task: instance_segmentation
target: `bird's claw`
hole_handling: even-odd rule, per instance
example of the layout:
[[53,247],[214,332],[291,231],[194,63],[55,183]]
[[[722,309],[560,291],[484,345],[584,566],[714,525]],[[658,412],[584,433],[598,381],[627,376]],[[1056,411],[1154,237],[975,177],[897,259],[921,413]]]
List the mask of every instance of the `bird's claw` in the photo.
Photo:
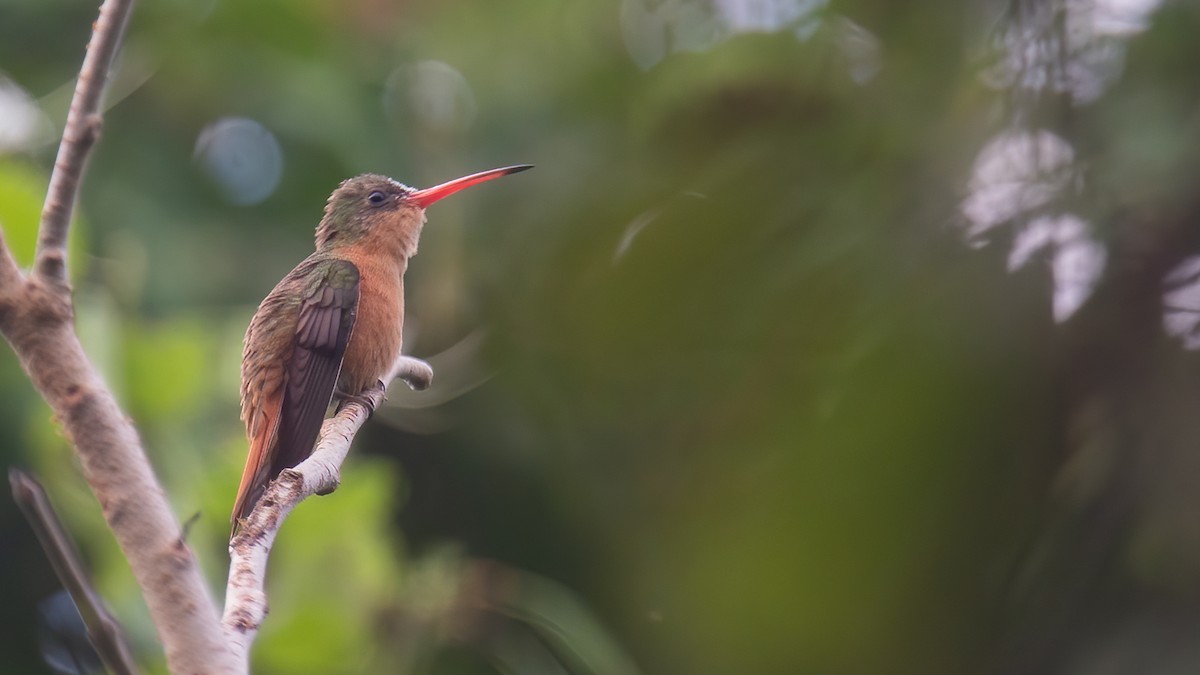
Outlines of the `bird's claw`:
[[[433,377],[433,369],[427,362],[410,356],[400,356],[395,365],[393,372],[393,377],[403,380],[413,391],[421,391],[426,389],[431,385]],[[335,396],[340,399],[343,405],[348,402],[356,402],[362,405],[368,412],[369,416],[373,415],[376,407],[374,399],[386,400],[386,384],[382,381],[377,379],[376,384],[356,394],[349,393],[339,390],[335,390]]]
[[342,401],[339,410],[348,402],[355,402],[361,405],[367,412],[369,417],[373,416],[376,409],[375,400],[372,395],[378,392],[384,392],[385,390],[382,382],[377,380],[376,384],[364,390],[358,394],[350,394],[339,390],[334,394]]

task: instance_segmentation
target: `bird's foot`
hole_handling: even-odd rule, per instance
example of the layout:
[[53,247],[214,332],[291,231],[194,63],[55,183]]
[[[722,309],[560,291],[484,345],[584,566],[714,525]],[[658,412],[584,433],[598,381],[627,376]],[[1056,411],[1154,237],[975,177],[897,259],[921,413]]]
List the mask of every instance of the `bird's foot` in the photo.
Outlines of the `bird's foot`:
[[433,377],[433,369],[426,361],[409,356],[400,356],[395,366],[394,372],[396,377],[404,381],[413,391],[421,391],[427,389],[431,385]]
[[340,390],[335,390],[335,395],[341,402],[338,409],[340,410],[347,402],[356,402],[363,406],[366,410],[369,417],[373,416],[377,406],[376,401],[382,401],[385,397],[386,390],[382,381],[377,380],[375,385],[371,386],[357,394],[350,394]]

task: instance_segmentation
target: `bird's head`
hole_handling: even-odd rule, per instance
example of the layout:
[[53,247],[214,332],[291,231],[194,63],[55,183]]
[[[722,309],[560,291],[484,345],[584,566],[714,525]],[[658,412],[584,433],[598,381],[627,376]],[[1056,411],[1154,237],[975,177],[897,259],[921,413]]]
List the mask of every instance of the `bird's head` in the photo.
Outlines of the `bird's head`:
[[362,242],[369,235],[384,236],[401,245],[403,254],[407,257],[415,254],[417,241],[425,219],[425,209],[437,201],[468,187],[496,178],[529,169],[533,165],[516,165],[482,172],[466,176],[426,189],[414,189],[385,176],[374,174],[365,174],[343,181],[331,195],[325,208],[325,212],[316,232],[316,249],[321,250]]

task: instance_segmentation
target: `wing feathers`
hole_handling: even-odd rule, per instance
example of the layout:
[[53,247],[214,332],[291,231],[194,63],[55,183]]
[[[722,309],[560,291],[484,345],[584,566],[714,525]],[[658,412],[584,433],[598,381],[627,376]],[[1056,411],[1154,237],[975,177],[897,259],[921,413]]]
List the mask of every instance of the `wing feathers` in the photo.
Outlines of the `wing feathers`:
[[[243,360],[243,416],[250,441],[250,452],[233,513],[234,522],[248,514],[269,484],[280,472],[301,462],[311,454],[337,383],[342,361],[355,322],[359,291],[359,270],[346,260],[311,257],[295,269],[261,305],[250,325]],[[298,307],[287,304],[285,287],[294,289],[303,282],[306,292]],[[271,334],[282,326],[290,327],[291,335]],[[269,343],[273,339],[284,347],[271,352]],[[288,309],[295,319],[287,321]]]

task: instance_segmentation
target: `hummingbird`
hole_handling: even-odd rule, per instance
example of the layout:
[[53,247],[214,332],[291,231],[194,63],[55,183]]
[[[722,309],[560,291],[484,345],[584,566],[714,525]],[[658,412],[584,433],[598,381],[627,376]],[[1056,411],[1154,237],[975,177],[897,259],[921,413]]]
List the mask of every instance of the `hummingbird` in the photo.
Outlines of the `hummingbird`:
[[272,480],[285,469],[297,465],[312,453],[323,421],[334,399],[366,401],[361,395],[382,384],[400,358],[404,312],[403,278],[410,258],[417,253],[419,237],[426,221],[425,208],[467,187],[533,167],[525,164],[472,174],[425,189],[414,189],[383,175],[365,174],[343,181],[329,197],[315,235],[315,250],[281,280],[260,304],[246,332],[241,369],[241,414],[250,448],[231,517],[236,533],[240,520],[248,516]]

